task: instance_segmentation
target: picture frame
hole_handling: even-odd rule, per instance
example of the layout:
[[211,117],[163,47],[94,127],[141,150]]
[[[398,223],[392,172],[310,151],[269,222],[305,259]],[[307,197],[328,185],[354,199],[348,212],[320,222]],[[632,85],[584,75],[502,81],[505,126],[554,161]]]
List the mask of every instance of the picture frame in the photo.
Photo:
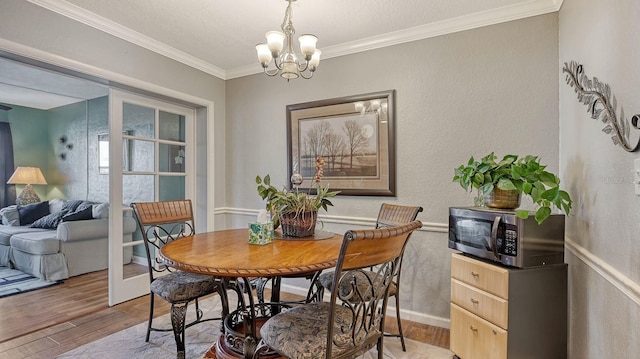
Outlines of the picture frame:
[[[316,158],[321,155],[325,161],[321,185],[329,185],[332,191],[340,191],[340,195],[379,196],[395,196],[396,185],[395,150],[395,89],[378,92],[289,105],[286,109],[287,146],[288,158],[288,178],[297,173],[303,175],[303,183],[297,188],[315,194],[313,183]],[[293,188],[290,182],[288,188]]]

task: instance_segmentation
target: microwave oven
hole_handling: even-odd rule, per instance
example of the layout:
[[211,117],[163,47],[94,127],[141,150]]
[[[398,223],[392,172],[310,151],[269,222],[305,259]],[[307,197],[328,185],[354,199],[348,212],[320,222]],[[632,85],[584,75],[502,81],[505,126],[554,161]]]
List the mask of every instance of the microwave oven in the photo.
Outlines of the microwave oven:
[[542,224],[537,224],[532,211],[527,219],[518,218],[515,211],[495,210],[486,208],[472,207],[462,208],[450,207],[449,212],[449,247],[470,255],[514,267],[522,268],[564,263],[564,240],[565,218],[564,214],[551,214]]

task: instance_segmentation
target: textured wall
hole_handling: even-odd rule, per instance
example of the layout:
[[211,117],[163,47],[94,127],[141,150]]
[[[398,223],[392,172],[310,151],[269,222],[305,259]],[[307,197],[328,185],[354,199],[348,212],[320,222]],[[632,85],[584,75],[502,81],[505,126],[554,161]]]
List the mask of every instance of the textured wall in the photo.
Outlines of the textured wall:
[[[640,157],[638,152],[628,153],[613,144],[609,136],[601,131],[604,126],[601,122],[591,119],[584,105],[578,102],[576,94],[565,82],[563,74],[559,86],[561,144],[560,159],[562,177],[574,199],[574,214],[568,218],[567,238],[575,244],[566,252],[570,279],[570,352],[572,358],[593,358],[638,357],[640,343],[637,339],[640,334],[640,270],[640,248],[638,237],[640,230],[640,200],[634,195],[633,174],[633,161]],[[634,0],[624,0],[613,3],[591,0],[565,0],[560,13],[559,40],[560,62],[556,70],[560,72],[564,62],[574,60],[582,63],[588,77],[596,77],[609,84],[619,106],[623,107],[627,117],[640,112],[640,100],[637,95],[640,73],[637,60],[640,53],[640,36],[636,30],[640,3]],[[639,131],[631,130],[632,141],[637,141]]]
[[[274,184],[284,184],[287,171],[286,148],[285,105],[391,89],[396,89],[396,130],[397,198],[338,196],[328,214],[334,216],[375,218],[382,202],[422,205],[425,209],[417,219],[446,226],[449,206],[472,205],[472,194],[467,194],[451,181],[453,169],[472,155],[479,156],[492,152],[540,155],[553,171],[558,170],[558,89],[557,14],[551,14],[322,61],[314,79],[287,82],[280,78],[270,78],[261,74],[227,81],[226,126],[227,153],[231,154],[226,167],[227,207],[257,209],[264,205],[255,191],[255,175],[270,173]],[[446,233],[421,231],[412,236],[404,261],[402,309],[416,312],[414,319],[425,320],[425,316],[445,320],[449,318],[450,259]],[[244,227],[251,217],[229,216],[226,225],[230,227]],[[327,223],[328,229],[343,233],[347,226]]]

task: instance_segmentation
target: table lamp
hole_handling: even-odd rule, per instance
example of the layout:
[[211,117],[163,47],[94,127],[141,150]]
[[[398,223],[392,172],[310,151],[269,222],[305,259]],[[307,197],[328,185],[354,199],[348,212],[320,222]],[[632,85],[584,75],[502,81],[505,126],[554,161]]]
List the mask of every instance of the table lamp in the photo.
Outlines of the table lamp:
[[40,169],[36,167],[17,167],[13,174],[7,182],[7,184],[22,184],[26,185],[25,187],[16,200],[16,204],[23,205],[40,202],[40,199],[33,189],[31,184],[46,185],[47,183]]

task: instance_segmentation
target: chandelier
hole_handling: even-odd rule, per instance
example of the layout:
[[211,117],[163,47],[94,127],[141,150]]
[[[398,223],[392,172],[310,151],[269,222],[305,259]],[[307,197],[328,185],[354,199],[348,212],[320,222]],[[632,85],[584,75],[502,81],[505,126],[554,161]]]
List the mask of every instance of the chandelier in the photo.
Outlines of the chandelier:
[[[270,31],[265,34],[268,43],[256,45],[257,55],[266,75],[273,76],[279,74],[288,81],[300,77],[306,79],[310,79],[317,68],[319,64],[321,51],[316,49],[317,37],[310,34],[301,35],[298,39],[300,46],[300,50],[304,58],[304,64],[299,63],[297,56],[292,47],[293,37],[295,30],[292,23],[292,14],[291,3],[297,0],[287,0],[288,4],[283,22],[281,26],[282,31]],[[275,68],[270,70],[268,69],[272,59],[274,60]]]

